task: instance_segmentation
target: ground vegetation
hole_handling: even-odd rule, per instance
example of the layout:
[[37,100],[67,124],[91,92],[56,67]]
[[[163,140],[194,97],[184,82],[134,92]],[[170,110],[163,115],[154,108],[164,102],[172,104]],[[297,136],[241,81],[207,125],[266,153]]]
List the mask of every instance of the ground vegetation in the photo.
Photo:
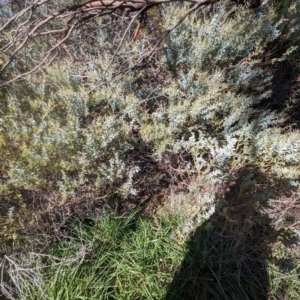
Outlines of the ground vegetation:
[[[0,15],[1,24],[16,20],[0,39],[2,50],[0,58],[2,66],[0,94],[0,185],[1,265],[0,284],[3,299],[184,299],[299,299],[300,181],[300,61],[299,57],[300,3],[296,1],[269,1],[258,5],[236,1],[217,1],[196,11],[190,3],[170,3],[152,6],[142,26],[133,12],[114,11],[97,19],[95,15],[61,39],[65,31],[59,32],[60,39],[37,30],[20,48],[28,28],[54,14],[46,11],[37,20],[23,11],[34,2],[12,2],[13,6],[4,5]],[[69,10],[48,24],[55,32],[71,15],[70,24],[77,24],[87,13]],[[57,12],[56,1],[44,1],[33,13],[51,3]]]

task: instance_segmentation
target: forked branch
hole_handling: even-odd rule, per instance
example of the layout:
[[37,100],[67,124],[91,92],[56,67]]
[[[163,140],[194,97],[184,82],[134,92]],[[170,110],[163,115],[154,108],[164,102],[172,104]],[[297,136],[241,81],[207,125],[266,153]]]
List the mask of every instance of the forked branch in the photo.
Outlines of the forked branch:
[[[176,2],[185,3],[194,3],[193,7],[185,16],[201,7],[212,4],[220,0],[130,0],[126,1],[118,0],[88,0],[84,1],[80,4],[66,5],[59,1],[53,0],[27,0],[23,6],[13,10],[11,5],[15,2],[12,0],[2,0],[7,4],[1,7],[1,11],[0,19],[3,23],[0,27],[0,82],[6,84],[31,73],[39,69],[45,64],[47,64],[47,58],[52,57],[59,49],[61,45],[67,41],[73,31],[94,18],[106,15],[111,15],[118,11],[129,13],[135,12],[137,13],[133,18],[139,17],[140,23],[143,21],[146,11],[156,6],[166,3]],[[34,59],[28,51],[27,47],[31,41],[39,44],[41,48],[40,54],[35,54]],[[8,67],[13,65],[17,67],[19,75],[12,78],[7,78],[8,72]],[[141,24],[139,24],[134,34],[134,39],[137,38]],[[174,29],[186,17],[184,17],[172,27]],[[167,30],[164,35],[171,31]],[[1,16],[6,14],[7,18]]]

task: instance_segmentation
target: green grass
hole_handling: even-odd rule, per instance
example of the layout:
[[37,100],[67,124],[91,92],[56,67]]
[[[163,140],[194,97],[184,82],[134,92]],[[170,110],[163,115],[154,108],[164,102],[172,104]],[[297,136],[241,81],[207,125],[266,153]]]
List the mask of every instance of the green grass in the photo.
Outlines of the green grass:
[[[112,217],[99,220],[92,227],[78,222],[74,224],[69,232],[70,236],[67,241],[60,242],[57,247],[53,248],[49,256],[35,255],[35,277],[41,280],[28,280],[25,285],[20,279],[17,284],[22,283],[19,289],[23,299],[61,299],[65,300],[86,299],[162,299],[165,293],[165,289],[172,279],[176,267],[180,262],[183,256],[183,250],[171,237],[174,228],[178,227],[178,220],[174,219],[170,221],[164,220],[158,223],[141,219],[132,215],[125,219],[119,219]],[[27,264],[33,264],[29,262],[27,257]],[[19,278],[24,277],[20,273]]]
[[[52,245],[45,254],[40,254],[28,252],[23,254],[8,256],[2,261],[3,271],[10,276],[5,279],[12,293],[11,299],[91,300],[96,299],[158,299],[167,300],[226,299],[230,300],[265,299],[300,299],[299,266],[297,261],[283,261],[284,254],[279,252],[280,260],[268,259],[264,254],[271,250],[268,245],[264,245],[255,232],[224,221],[218,214],[213,215],[210,220],[193,232],[184,244],[177,242],[176,233],[182,226],[181,218],[162,217],[155,220],[143,219],[135,213],[125,218],[119,218],[114,215],[96,220],[89,225],[81,221],[70,224],[66,230],[68,238]],[[265,231],[261,232],[256,223],[255,228],[260,235],[266,235]]]

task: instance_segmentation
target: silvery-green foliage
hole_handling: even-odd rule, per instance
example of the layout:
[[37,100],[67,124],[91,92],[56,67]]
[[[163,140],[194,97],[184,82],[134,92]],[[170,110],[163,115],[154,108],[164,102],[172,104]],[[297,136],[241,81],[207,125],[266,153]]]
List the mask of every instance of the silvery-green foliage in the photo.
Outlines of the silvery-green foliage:
[[[88,199],[102,200],[111,197],[126,199],[145,193],[150,196],[167,187],[172,189],[177,172],[186,174],[185,197],[199,214],[198,219],[208,218],[215,208],[212,202],[218,200],[222,183],[230,179],[236,170],[252,165],[271,176],[286,178],[292,186],[297,186],[300,178],[299,161],[299,130],[286,128],[282,125],[285,119],[283,112],[265,109],[262,103],[272,98],[274,78],[271,67],[273,63],[293,59],[297,49],[297,40],[290,39],[300,33],[295,21],[299,16],[298,3],[287,1],[285,7],[290,13],[289,17],[279,17],[270,3],[263,7],[263,14],[221,2],[210,15],[196,14],[186,19],[161,44],[162,48],[154,56],[156,65],[144,65],[114,79],[114,75],[127,58],[127,66],[132,66],[148,45],[144,39],[131,44],[124,41],[119,54],[113,59],[115,51],[107,40],[108,32],[104,30],[97,31],[100,48],[85,54],[88,48],[85,44],[77,51],[89,58],[85,64],[66,62],[49,66],[43,74],[32,77],[30,81],[13,84],[10,88],[1,90],[0,135],[0,149],[3,154],[2,164],[1,191],[8,194],[13,190],[50,191],[60,203],[84,202]],[[162,12],[166,29],[182,13],[181,6],[172,6]],[[276,43],[286,44],[288,48],[281,53],[271,54]],[[165,181],[165,186],[159,186],[158,177],[171,174]],[[149,161],[152,165],[146,172],[147,180],[141,170]],[[298,99],[282,99],[282,103],[297,103]],[[207,184],[215,187],[207,190]],[[186,160],[181,158],[185,155],[189,156]]]
[[[298,38],[291,39],[295,32],[299,32],[298,26],[291,25],[292,20],[300,19],[298,4],[288,0],[285,7],[291,15],[279,18],[271,3],[263,7],[263,14],[259,14],[255,11],[220,5],[213,14],[206,16],[192,16],[172,32],[166,42],[163,60],[174,77],[161,89],[169,100],[162,103],[150,116],[146,127],[142,123],[141,130],[142,137],[147,141],[154,141],[156,158],[162,159],[165,153],[171,152],[179,154],[186,152],[191,153],[193,160],[192,164],[198,175],[193,177],[198,187],[197,194],[203,196],[201,189],[208,183],[217,183],[228,180],[235,171],[246,166],[255,165],[263,172],[275,178],[285,178],[292,186],[298,186],[300,175],[299,167],[300,131],[282,128],[285,118],[284,112],[261,109],[263,101],[272,97],[274,75],[268,71],[262,57],[269,55],[272,43],[286,43],[288,50],[274,56],[270,62],[289,60],[287,56],[297,50]],[[196,211],[199,204],[195,199],[194,192],[187,191],[186,200],[193,203]],[[282,103],[291,100],[282,98]],[[191,173],[189,164],[186,173]]]
[[64,66],[52,66],[42,78],[36,78],[24,85],[16,85],[2,102],[5,109],[2,113],[3,120],[1,124],[3,134],[1,147],[3,152],[10,158],[5,167],[5,172],[9,180],[1,185],[2,192],[12,188],[43,191],[49,189],[54,191],[65,200],[76,197],[80,191],[84,192],[87,186],[91,197],[96,197],[105,191],[108,195],[116,193],[115,188],[111,190],[107,187],[114,184],[119,180],[119,185],[126,182],[126,189],[120,189],[120,193],[136,193],[131,187],[131,182],[138,169],[130,162],[124,160],[124,154],[132,148],[131,130],[137,123],[140,108],[134,95],[123,95],[123,90],[116,85],[108,85],[89,93],[82,83],[71,75],[77,68],[66,63]]

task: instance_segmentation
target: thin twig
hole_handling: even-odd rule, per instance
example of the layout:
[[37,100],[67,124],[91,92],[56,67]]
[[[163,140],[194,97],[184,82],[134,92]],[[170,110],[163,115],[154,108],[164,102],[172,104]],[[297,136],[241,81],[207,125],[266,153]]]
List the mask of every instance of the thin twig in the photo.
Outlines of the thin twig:
[[141,13],[146,9],[146,6],[142,8],[132,19],[126,29],[116,50],[111,60],[109,65],[111,65],[113,62],[123,42],[128,31],[132,24],[135,20],[140,14]]

